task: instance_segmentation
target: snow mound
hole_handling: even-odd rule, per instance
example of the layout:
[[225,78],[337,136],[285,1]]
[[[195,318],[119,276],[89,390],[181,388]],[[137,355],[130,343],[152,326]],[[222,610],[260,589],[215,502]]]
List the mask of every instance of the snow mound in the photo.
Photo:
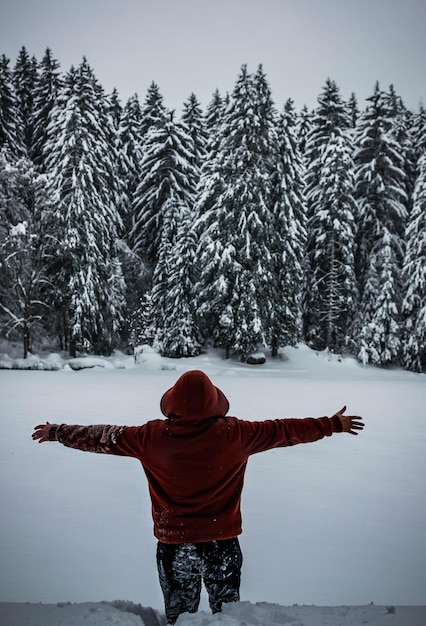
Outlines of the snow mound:
[[101,357],[88,356],[86,357],[74,358],[68,361],[67,364],[72,370],[76,371],[84,369],[93,368],[98,367],[111,369],[115,366],[108,360]]
[[56,371],[63,368],[63,363],[61,357],[55,354],[51,354],[46,358],[42,358],[37,355],[30,355],[27,359],[10,357],[8,354],[4,354],[0,359],[0,369],[31,370],[52,371]]

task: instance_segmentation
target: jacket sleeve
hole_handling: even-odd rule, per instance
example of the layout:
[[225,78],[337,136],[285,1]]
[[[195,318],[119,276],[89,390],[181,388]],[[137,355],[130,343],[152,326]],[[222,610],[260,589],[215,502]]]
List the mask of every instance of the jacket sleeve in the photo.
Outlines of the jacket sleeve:
[[60,425],[52,425],[49,434],[50,441],[56,441],[68,447],[84,451],[100,453],[124,455],[126,453],[120,450],[119,446],[117,445],[126,426],[106,425],[93,425],[87,426],[62,424]]
[[253,454],[277,447],[283,447],[312,442],[319,440],[327,436],[331,436],[335,432],[342,432],[342,427],[339,417],[336,415],[332,417],[293,419],[285,419],[267,420],[259,422],[254,422],[240,421],[242,443],[247,447],[247,451],[249,455]]

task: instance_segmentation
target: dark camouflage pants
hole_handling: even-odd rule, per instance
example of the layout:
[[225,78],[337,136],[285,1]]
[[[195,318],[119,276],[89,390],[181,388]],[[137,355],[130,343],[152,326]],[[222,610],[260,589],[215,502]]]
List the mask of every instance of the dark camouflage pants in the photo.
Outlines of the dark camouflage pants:
[[242,555],[237,537],[228,540],[224,540],[191,544],[166,544],[158,541],[157,552],[157,564],[160,582],[164,597],[165,607],[168,623],[173,624],[181,613],[187,612],[192,613],[196,612],[199,605],[202,581],[208,593],[210,607],[213,613],[220,612],[223,603],[238,601],[241,575]]

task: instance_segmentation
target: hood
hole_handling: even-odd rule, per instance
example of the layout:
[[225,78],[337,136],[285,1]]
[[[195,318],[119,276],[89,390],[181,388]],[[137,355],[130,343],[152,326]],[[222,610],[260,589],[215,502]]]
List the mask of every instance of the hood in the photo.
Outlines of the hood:
[[206,374],[198,370],[193,370],[183,374],[169,390],[163,395],[160,403],[160,407],[163,414],[168,417],[175,416],[193,421],[197,421],[210,417],[221,416],[225,416],[229,409],[229,402],[221,390],[214,386]]

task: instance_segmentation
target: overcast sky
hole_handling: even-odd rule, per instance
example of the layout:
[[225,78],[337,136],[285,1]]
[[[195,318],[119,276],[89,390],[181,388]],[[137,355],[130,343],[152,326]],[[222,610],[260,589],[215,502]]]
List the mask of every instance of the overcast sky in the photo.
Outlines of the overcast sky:
[[313,108],[328,76],[337,82],[345,99],[354,91],[362,108],[377,79],[384,90],[392,83],[409,108],[416,109],[421,102],[426,103],[426,0],[0,0],[0,53],[10,58],[12,67],[22,46],[40,60],[48,46],[65,72],[73,65],[78,65],[85,55],[105,90],[109,92],[116,86],[123,104],[135,91],[144,102],[147,88],[153,80],[158,84],[166,106],[181,113],[183,103],[193,91],[204,108],[217,87],[222,94],[232,90],[243,63],[252,73],[262,63],[278,109],[291,97],[299,109],[305,104]]

